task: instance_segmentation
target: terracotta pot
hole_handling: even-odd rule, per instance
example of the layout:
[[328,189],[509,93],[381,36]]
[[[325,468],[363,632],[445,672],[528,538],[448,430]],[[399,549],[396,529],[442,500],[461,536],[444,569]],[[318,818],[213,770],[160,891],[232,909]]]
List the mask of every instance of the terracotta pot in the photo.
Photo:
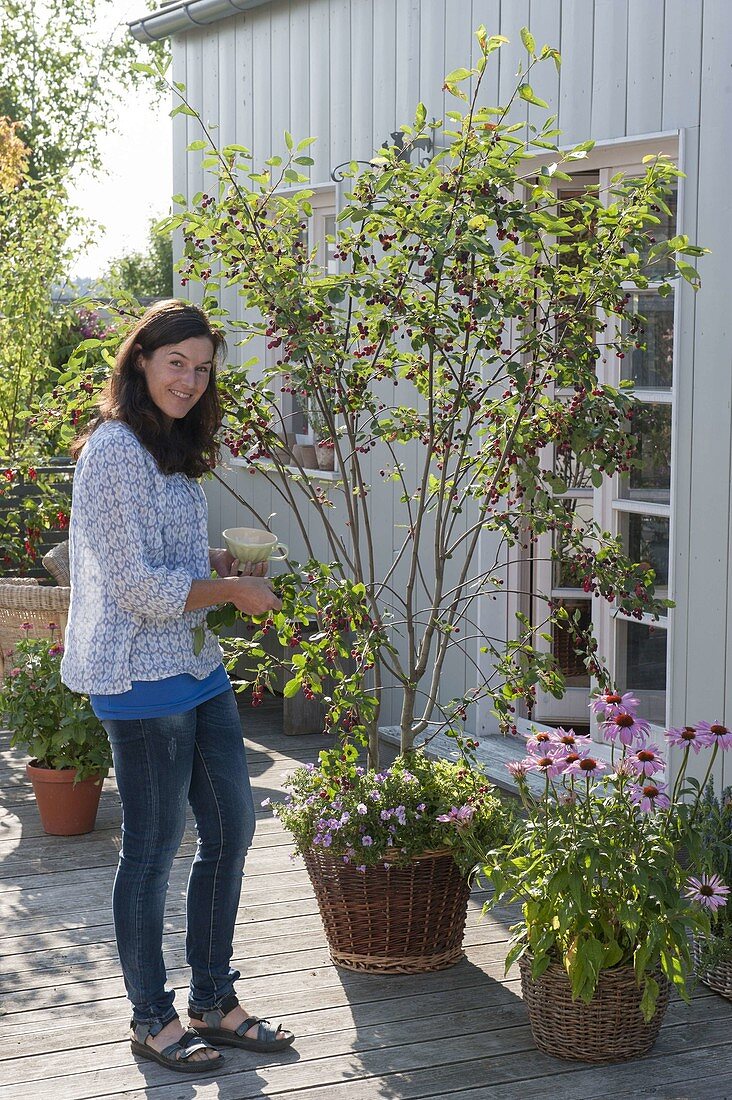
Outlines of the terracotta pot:
[[26,772],[32,783],[44,832],[51,835],[78,835],[92,831],[95,824],[104,776],[99,775],[90,777],[74,785],[76,769],[57,770],[38,767],[34,760],[26,765]]
[[316,458],[319,469],[325,471],[333,471],[335,466],[335,454],[333,446],[325,446],[320,444],[315,447]]

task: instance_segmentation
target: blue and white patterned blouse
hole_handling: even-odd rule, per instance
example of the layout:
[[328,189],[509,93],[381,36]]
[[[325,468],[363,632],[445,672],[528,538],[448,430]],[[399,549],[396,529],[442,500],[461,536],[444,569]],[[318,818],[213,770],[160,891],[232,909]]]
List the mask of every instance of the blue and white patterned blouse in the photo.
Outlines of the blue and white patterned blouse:
[[183,611],[192,580],[210,578],[207,525],[207,502],[200,484],[181,473],[162,475],[155,460],[125,423],[108,420],[92,434],[80,457],[75,470],[70,527],[71,600],[60,676],[71,690],[94,695],[128,692],[134,681],[152,681],[188,672],[200,681],[218,667],[223,657],[217,638],[206,629],[203,649],[195,655],[193,629],[205,624],[206,610]]

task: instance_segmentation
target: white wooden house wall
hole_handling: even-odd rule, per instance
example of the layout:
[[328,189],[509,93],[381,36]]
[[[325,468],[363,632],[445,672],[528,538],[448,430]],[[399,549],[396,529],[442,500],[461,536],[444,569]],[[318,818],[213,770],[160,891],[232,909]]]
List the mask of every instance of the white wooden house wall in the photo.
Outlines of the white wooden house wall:
[[[481,23],[512,40],[487,66],[484,100],[503,100],[513,86],[517,62],[523,55],[518,30],[527,24],[538,41],[559,47],[563,61],[560,75],[547,63],[531,79],[538,94],[558,107],[558,122],[567,143],[680,131],[684,181],[679,228],[714,251],[701,264],[704,286],[698,298],[683,284],[678,307],[675,448],[671,536],[675,600],[668,681],[670,722],[732,717],[732,589],[729,566],[732,511],[732,340],[727,267],[732,251],[732,220],[728,206],[732,173],[732,4],[727,0],[276,0],[174,38],[174,78],[186,83],[190,97],[219,128],[216,139],[251,145],[256,162],[283,149],[282,131],[317,136],[311,182],[327,182],[333,165],[352,158],[365,159],[402,121],[409,121],[420,98],[438,119],[446,108],[442,76],[477,52],[471,32]],[[184,151],[187,142],[199,136],[194,119],[175,119],[175,190],[191,195],[203,186],[196,158]],[[235,483],[264,515],[277,510],[276,528],[297,556],[298,539],[282,506],[275,502],[260,476],[239,472]],[[212,539],[224,526],[248,522],[247,515],[209,485]],[[458,692],[468,669],[454,661],[449,671]],[[391,504],[384,499],[384,517],[392,516]],[[386,522],[384,552],[391,551]],[[483,623],[506,631],[506,622]]]

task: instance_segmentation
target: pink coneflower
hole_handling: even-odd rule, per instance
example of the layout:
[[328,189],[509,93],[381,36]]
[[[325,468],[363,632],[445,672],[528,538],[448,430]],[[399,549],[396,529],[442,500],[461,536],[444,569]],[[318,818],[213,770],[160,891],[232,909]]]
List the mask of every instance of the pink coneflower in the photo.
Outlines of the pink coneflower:
[[564,748],[568,751],[583,751],[587,749],[592,745],[592,741],[590,737],[581,735],[577,735],[573,729],[567,730],[560,727],[555,732],[554,743]]
[[638,774],[637,770],[631,762],[629,758],[624,756],[616,763],[615,770],[615,774],[616,778],[625,778],[629,777],[635,779],[637,778]]
[[653,745],[644,745],[628,758],[630,764],[639,775],[646,776],[650,776],[665,769],[665,761],[659,754],[658,746]]
[[708,734],[710,738],[710,744],[717,744],[723,751],[732,747],[732,731],[720,722],[711,723],[701,722],[697,724],[697,731]]
[[619,710],[632,711],[640,705],[639,700],[630,692],[621,693],[606,691],[594,697],[589,705],[595,714],[604,715],[607,719]]
[[513,777],[518,780],[524,778],[533,764],[533,760],[529,758],[524,758],[523,760],[517,761],[510,761],[505,764],[506,768]]
[[628,710],[619,710],[602,723],[604,735],[609,741],[614,742],[616,738],[626,747],[631,746],[635,740],[641,741],[647,737],[650,731],[650,724],[645,720],[639,718]]
[[686,883],[685,896],[691,900],[714,912],[727,903],[727,898],[730,893],[730,888],[726,886],[718,875],[712,875],[702,874],[700,878],[689,876]]
[[561,753],[553,752],[549,752],[540,756],[538,755],[531,759],[531,770],[547,776],[552,777],[559,775],[565,770],[566,764],[565,758]]
[[604,763],[589,755],[581,755],[566,767],[566,773],[591,778],[600,774],[607,767]]
[[460,807],[452,807],[449,813],[437,816],[436,820],[443,823],[454,824],[459,828],[468,825],[472,819],[475,813],[475,807],[468,805],[464,805]]
[[701,748],[712,746],[713,740],[713,736],[701,727],[687,726],[668,729],[666,736],[669,744],[685,748],[690,747],[697,755]]
[[531,753],[543,753],[549,746],[555,742],[555,731],[540,731],[528,738],[526,743],[527,751]]
[[643,784],[630,784],[627,789],[632,802],[638,805],[642,811],[648,813],[658,809],[668,808],[670,804],[670,799],[667,793],[667,784],[657,783],[648,778]]

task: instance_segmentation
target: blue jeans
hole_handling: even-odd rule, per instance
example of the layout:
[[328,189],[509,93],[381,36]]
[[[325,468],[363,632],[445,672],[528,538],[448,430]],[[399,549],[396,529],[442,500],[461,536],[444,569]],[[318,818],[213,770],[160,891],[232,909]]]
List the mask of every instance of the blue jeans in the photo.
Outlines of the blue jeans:
[[162,947],[165,902],[169,873],[184,832],[187,801],[192,807],[199,838],[187,885],[186,959],[191,969],[189,1004],[199,1011],[212,1009],[231,993],[239,973],[229,967],[244,861],[254,833],[254,807],[240,722],[233,692],[229,690],[183,714],[131,720],[104,720],[112,748],[116,776],[123,807],[122,846],[113,892],[115,933],[125,983],[135,1022],[151,1024],[154,1034],[176,1017],[173,991],[167,989]]

